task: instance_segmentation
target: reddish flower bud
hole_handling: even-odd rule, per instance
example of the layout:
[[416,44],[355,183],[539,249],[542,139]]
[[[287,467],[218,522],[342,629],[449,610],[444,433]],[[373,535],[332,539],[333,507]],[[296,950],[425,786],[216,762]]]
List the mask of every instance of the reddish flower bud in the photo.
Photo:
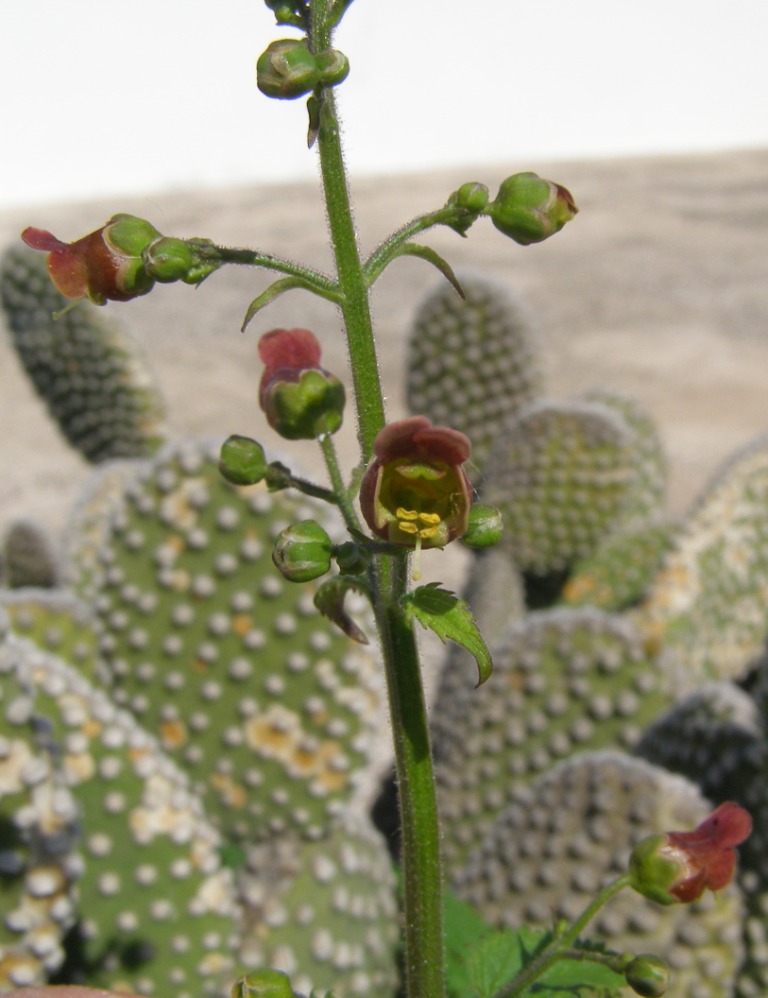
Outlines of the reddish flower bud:
[[114,216],[101,228],[70,244],[64,243],[49,232],[31,227],[24,230],[21,237],[25,243],[34,249],[48,252],[48,270],[53,283],[63,296],[73,298],[88,297],[94,304],[103,305],[107,300],[126,301],[148,293],[154,285],[154,279],[147,273],[142,257],[143,252],[160,234],[148,221],[129,215],[119,214]]
[[271,427],[286,439],[313,439],[336,432],[342,425],[345,391],[339,379],[319,366],[321,354],[320,344],[312,333],[305,329],[278,329],[264,335],[259,342],[259,354],[265,366],[259,389],[260,404]]
[[724,888],[733,878],[736,862],[735,846],[741,844],[750,834],[753,825],[749,813],[734,802],[725,802],[718,807],[693,832],[670,832],[645,838],[633,849],[630,859],[630,883],[635,890],[660,904],[687,903],[697,900],[707,888],[714,891]]
[[361,481],[360,504],[364,519],[375,534],[391,543],[424,548],[440,547],[464,534],[467,528],[471,497],[471,487],[462,466],[472,451],[468,439],[459,432],[445,427],[433,426],[427,418],[418,416],[389,424],[379,433],[374,443],[375,458]]

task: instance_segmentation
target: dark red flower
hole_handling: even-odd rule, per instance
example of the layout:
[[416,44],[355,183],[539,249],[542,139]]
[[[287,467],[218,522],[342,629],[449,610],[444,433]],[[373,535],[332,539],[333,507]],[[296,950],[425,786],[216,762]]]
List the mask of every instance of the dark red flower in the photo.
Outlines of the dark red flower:
[[646,838],[634,848],[630,861],[630,881],[632,886],[642,894],[662,904],[696,901],[706,889],[714,891],[722,889],[730,883],[734,875],[736,863],[735,847],[744,842],[752,830],[752,819],[747,811],[734,802],[725,802],[718,807],[692,832],[671,832]]
[[441,547],[466,532],[471,501],[471,487],[462,466],[470,456],[471,448],[469,441],[461,432],[445,427],[433,426],[427,418],[418,416],[388,424],[378,435],[374,443],[375,459],[368,468],[361,483],[360,502],[362,513],[371,530],[378,536],[392,543],[415,547]]
[[258,347],[260,356],[265,365],[259,388],[259,401],[270,425],[282,436],[288,439],[313,439],[336,432],[342,424],[345,395],[344,387],[334,375],[320,367],[321,347],[313,333],[305,329],[276,329],[262,336]]
[[103,305],[107,300],[126,301],[145,294],[151,290],[155,282],[145,268],[142,253],[160,234],[148,221],[129,215],[120,214],[114,216],[101,228],[72,243],[64,243],[48,231],[30,227],[24,230],[21,237],[28,246],[48,253],[48,270],[53,283],[63,296],[76,299],[87,296],[94,304]]

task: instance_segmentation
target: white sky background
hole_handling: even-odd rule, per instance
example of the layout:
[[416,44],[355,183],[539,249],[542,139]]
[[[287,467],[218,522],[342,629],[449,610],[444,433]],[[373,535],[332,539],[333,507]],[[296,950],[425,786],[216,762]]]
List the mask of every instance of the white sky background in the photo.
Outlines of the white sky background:
[[[350,168],[367,174],[450,166],[557,159],[768,146],[768,0],[355,0],[337,36],[337,45],[350,57],[351,73],[340,94]],[[0,207],[127,193],[315,177],[315,157],[305,149],[306,113],[303,101],[283,102],[262,98],[255,86],[255,59],[272,39],[298,33],[277,26],[262,0],[1,0],[0,71],[3,152],[0,158]]]

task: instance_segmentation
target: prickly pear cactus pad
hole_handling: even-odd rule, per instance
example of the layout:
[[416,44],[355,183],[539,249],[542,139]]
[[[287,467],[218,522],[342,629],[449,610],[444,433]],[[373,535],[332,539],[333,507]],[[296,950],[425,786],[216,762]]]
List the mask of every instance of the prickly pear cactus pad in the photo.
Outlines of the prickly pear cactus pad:
[[383,840],[364,814],[347,812],[325,838],[309,843],[294,836],[280,837],[250,850],[248,867],[237,875],[245,906],[244,943],[239,957],[244,966],[268,966],[289,973],[294,988],[303,994],[331,992],[340,998],[362,995],[368,998],[389,998],[397,992],[397,948],[398,940],[396,887],[391,862]]
[[636,472],[635,482],[626,507],[620,529],[631,530],[657,519],[663,510],[666,494],[668,473],[666,456],[655,421],[635,400],[606,390],[593,390],[586,394],[585,400],[597,403],[615,411],[623,420],[632,438],[632,446]]
[[490,470],[482,492],[483,501],[500,508],[515,559],[521,569],[540,575],[565,570],[573,561],[587,556],[620,520],[628,506],[638,477],[632,437],[621,415],[604,405],[590,402],[551,403],[539,401],[524,408],[516,418],[507,423],[498,438],[489,463]]
[[[554,918],[573,918],[580,914],[600,887],[611,878],[626,871],[630,848],[640,839],[664,829],[695,827],[711,807],[691,783],[647,763],[611,751],[581,755],[562,763],[519,794],[498,819],[494,828],[472,853],[457,883],[458,892],[487,918],[500,926],[515,927],[526,922],[549,926]],[[679,998],[730,998],[743,953],[741,934],[742,901],[734,884],[715,899],[711,895],[693,904],[663,908],[626,890],[612,900],[589,928],[612,949],[655,953],[669,960],[673,971],[670,993]]]
[[164,438],[164,406],[154,382],[133,341],[111,327],[91,304],[83,300],[66,312],[62,311],[73,304],[56,291],[47,275],[45,257],[21,247],[11,247],[0,260],[0,297],[14,345],[27,373],[68,442],[93,463],[116,457],[150,455]]
[[222,867],[220,857],[221,838],[208,822],[185,777],[127,712],[120,710],[61,660],[10,634],[0,650],[0,669],[7,740],[21,740],[30,731],[47,740],[65,787],[76,803],[82,830],[80,874],[77,886],[79,920],[74,961],[88,983],[149,993],[184,995],[217,994],[234,972],[233,957],[238,910],[231,871]]
[[13,678],[9,683],[7,674],[1,677],[3,733],[0,737],[0,891],[3,899],[0,926],[0,990],[45,983],[49,974],[56,972],[64,961],[63,938],[76,919],[74,884],[80,874],[80,862],[74,851],[79,827],[79,810],[57,767],[57,758],[42,733],[29,723],[30,703],[27,691]]
[[[292,828],[309,837],[318,837],[364,781],[383,724],[379,672],[371,652],[347,639],[314,609],[312,587],[286,582],[270,559],[275,535],[289,524],[310,517],[326,516],[325,507],[257,486],[241,490],[224,481],[218,470],[218,443],[189,441],[168,447],[127,480],[120,500],[102,506],[109,519],[101,535],[100,570],[86,573],[85,587],[100,619],[102,650],[114,700],[132,711],[147,729],[157,733],[165,750],[192,776],[209,812],[228,836],[260,838]],[[89,537],[100,536],[91,519]]]
[[693,689],[703,678],[724,679],[740,677],[761,653],[768,624],[768,438],[764,438],[742,451],[726,464],[692,512],[675,541],[651,587],[648,598],[638,611],[638,624],[650,640],[663,645],[671,660],[684,664],[688,677],[688,689]]
[[96,621],[90,608],[67,590],[23,588],[11,591],[0,590],[0,609],[7,613],[11,629],[20,636],[28,639],[44,649],[53,652],[66,661],[76,666],[81,675],[95,679],[98,656],[98,642],[95,626]]
[[423,301],[417,312],[409,339],[406,382],[407,399],[411,413],[428,416],[436,424],[450,426],[465,433],[472,441],[473,453],[468,472],[476,478],[485,466],[495,437],[505,422],[539,394],[542,379],[528,317],[521,305],[503,285],[474,274],[462,273],[460,279],[466,297],[462,300],[451,285],[443,283]]
[[[658,718],[647,730],[637,747],[637,753],[652,762],[689,778],[715,803],[734,799],[747,808],[753,818],[753,834],[740,848],[739,879],[746,905],[745,934],[746,957],[735,993],[741,998],[756,998],[765,994],[768,987],[768,868],[766,841],[768,826],[768,743],[765,737],[765,719],[759,703],[743,690],[728,682],[706,684]],[[761,662],[758,667],[758,683],[765,664]]]
[[607,747],[629,747],[637,740],[644,725],[669,703],[665,682],[656,662],[648,658],[641,640],[627,620],[590,608],[539,611],[512,625],[493,648],[494,672],[483,686],[475,690],[466,683],[466,670],[446,669],[442,675],[433,711],[434,754],[444,832],[444,846],[449,878],[457,874],[469,849],[486,833],[518,788],[532,781],[553,764],[576,751]]
[[591,555],[574,564],[571,574],[563,587],[561,597],[564,603],[572,606],[591,605],[607,610],[623,610],[635,606],[641,602],[659,572],[664,556],[670,550],[676,527],[670,522],[656,521],[630,529],[621,529],[604,540]]

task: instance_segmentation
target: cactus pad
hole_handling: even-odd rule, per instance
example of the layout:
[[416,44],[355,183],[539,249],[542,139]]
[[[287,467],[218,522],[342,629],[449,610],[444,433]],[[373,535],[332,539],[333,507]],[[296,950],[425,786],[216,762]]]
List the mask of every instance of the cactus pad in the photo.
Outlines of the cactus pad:
[[347,812],[325,838],[311,843],[292,837],[275,839],[249,851],[249,869],[239,878],[246,912],[243,949],[239,957],[245,966],[267,966],[289,973],[294,988],[303,993],[322,993],[331,988],[336,998],[389,998],[397,991],[396,949],[398,942],[396,889],[390,858],[383,840],[364,816]]
[[761,652],[768,625],[768,515],[768,437],[737,454],[716,477],[675,540],[638,615],[638,623],[650,641],[664,645],[666,654],[684,666],[688,676],[688,689],[693,689],[704,679],[727,679],[742,676]]
[[541,402],[527,406],[505,428],[494,448],[489,464],[490,470],[482,495],[483,501],[499,507],[503,514],[506,534],[520,569],[540,575],[564,570],[577,559],[587,557],[620,520],[630,501],[637,477],[631,435],[621,416],[602,404],[586,402],[557,403]]
[[648,658],[639,638],[627,621],[590,608],[574,610],[562,609],[532,613],[506,631],[500,642],[492,648],[495,670],[483,686],[474,690],[466,682],[466,671],[444,670],[433,710],[434,751],[449,878],[461,866],[462,858],[492,825],[517,788],[531,782],[554,763],[577,751],[608,747],[628,747],[636,741],[644,724],[669,702],[664,680],[655,662]]
[[11,740],[31,731],[47,741],[66,789],[75,801],[83,829],[78,879],[78,964],[88,983],[140,991],[184,995],[217,993],[234,971],[232,955],[238,910],[231,871],[222,868],[219,853],[221,839],[208,823],[183,774],[162,753],[155,741],[138,727],[132,717],[119,709],[62,661],[11,635],[0,650],[0,681],[3,687],[4,719]]
[[132,341],[109,326],[91,303],[84,301],[64,312],[73,303],[59,294],[49,280],[44,256],[21,247],[7,249],[0,264],[0,295],[13,342],[24,367],[66,439],[90,461],[99,462],[110,458],[145,455],[153,452],[164,437],[164,407],[149,371]]
[[[87,555],[88,568],[83,577],[84,594],[95,607],[102,631],[101,645],[113,697],[160,737],[164,749],[191,775],[208,811],[228,836],[258,838],[296,827],[304,836],[319,837],[338,809],[355,793],[376,748],[382,721],[379,676],[371,653],[342,635],[314,609],[311,587],[289,583],[275,570],[270,556],[276,534],[291,522],[325,515],[319,503],[268,492],[264,487],[237,488],[224,481],[218,470],[218,445],[188,441],[167,448],[150,462],[139,464],[120,497],[100,504],[107,523],[100,528],[87,516],[89,543],[72,548]],[[93,570],[93,541],[100,538],[99,570]]]
[[[470,857],[456,887],[460,894],[496,925],[514,927],[526,921],[548,927],[553,918],[576,918],[610,878],[626,871],[630,848],[643,837],[667,830],[683,830],[696,826],[711,808],[691,783],[641,761],[611,751],[577,756],[559,765],[517,796]],[[627,889],[611,900],[592,923],[589,931],[613,949],[655,953],[667,959],[673,970],[672,982],[676,998],[729,998],[742,955],[741,928],[742,902],[734,885],[714,898],[708,897],[693,904],[662,909]]]
[[460,279],[466,296],[463,301],[451,286],[442,284],[424,300],[416,315],[410,337],[406,387],[409,409],[415,414],[428,416],[435,424],[450,426],[465,433],[472,442],[473,456],[468,470],[482,473],[495,437],[507,420],[539,393],[541,378],[527,316],[521,306],[503,286],[474,274],[461,274]]

